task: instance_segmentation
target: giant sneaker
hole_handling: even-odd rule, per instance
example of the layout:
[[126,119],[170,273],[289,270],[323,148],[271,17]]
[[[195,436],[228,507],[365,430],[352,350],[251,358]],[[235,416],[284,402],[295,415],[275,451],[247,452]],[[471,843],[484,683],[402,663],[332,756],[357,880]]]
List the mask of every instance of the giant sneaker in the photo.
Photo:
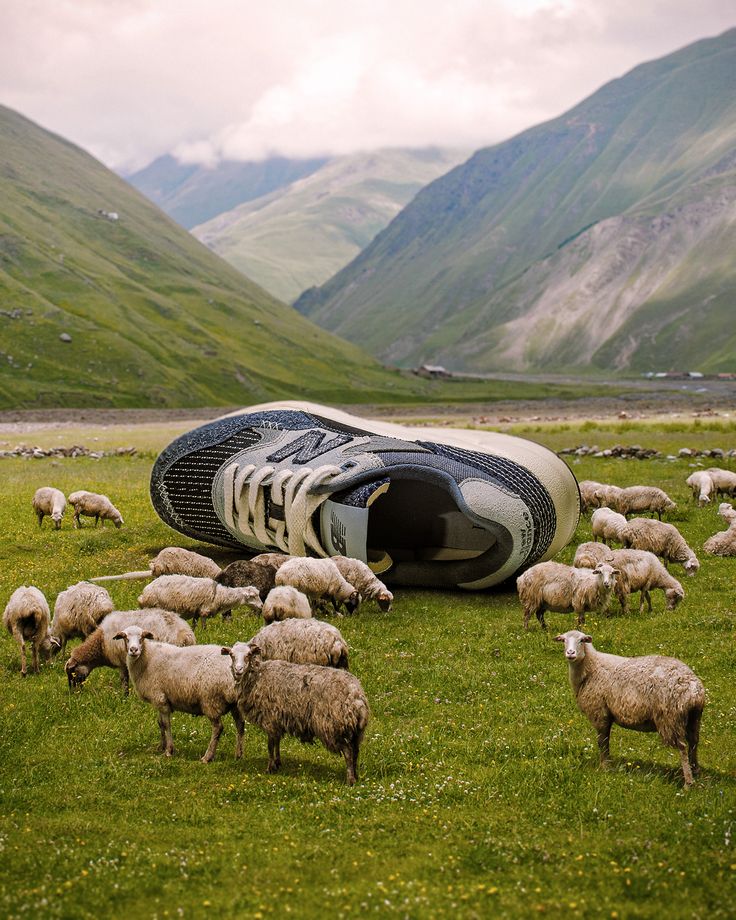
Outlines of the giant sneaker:
[[298,555],[348,555],[365,561],[391,584],[430,587],[481,589],[501,582],[533,563],[553,557],[571,538],[578,523],[580,504],[577,482],[567,465],[551,451],[535,443],[498,433],[442,428],[413,428],[366,420],[326,407],[301,401],[257,405],[201,426],[175,440],[158,457],[151,475],[151,496],[155,510],[167,524],[189,537],[249,551],[281,551]]

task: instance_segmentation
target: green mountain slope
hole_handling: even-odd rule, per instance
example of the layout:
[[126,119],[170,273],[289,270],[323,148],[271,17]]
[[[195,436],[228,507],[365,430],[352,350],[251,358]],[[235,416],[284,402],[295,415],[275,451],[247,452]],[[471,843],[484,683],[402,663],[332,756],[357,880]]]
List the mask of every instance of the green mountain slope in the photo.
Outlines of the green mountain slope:
[[189,229],[241,204],[268,194],[312,173],[328,162],[327,158],[291,160],[283,157],[272,157],[256,162],[222,161],[212,168],[202,165],[181,163],[169,154],[158,158],[144,168],[124,178],[181,225]]
[[438,149],[410,150],[392,149],[340,157],[332,160],[310,175],[265,197],[248,202],[192,229],[195,236],[244,273],[282,300],[291,301],[307,288],[324,282],[354,258],[424,186],[466,158],[468,153]]
[[0,108],[0,406],[73,405],[182,406],[248,403],[275,395],[306,395],[343,401],[383,398],[416,386],[390,374],[356,347],[332,337],[262,290],[205,248],[126,183],[80,149],[5,108]]
[[469,369],[669,368],[733,369],[736,341],[726,320],[736,298],[734,199],[736,184],[736,29],[702,42],[640,67],[609,84],[560,117],[479,153],[423,190],[356,260],[318,290],[305,293],[295,306],[316,321],[384,357],[403,363],[430,359]]

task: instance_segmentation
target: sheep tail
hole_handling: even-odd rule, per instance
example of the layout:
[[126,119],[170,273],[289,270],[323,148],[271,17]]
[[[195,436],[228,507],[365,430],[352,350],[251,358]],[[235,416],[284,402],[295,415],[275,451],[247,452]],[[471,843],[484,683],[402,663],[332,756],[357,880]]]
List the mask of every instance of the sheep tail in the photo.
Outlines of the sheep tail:
[[152,577],[154,573],[150,570],[128,572],[120,575],[111,575],[94,577],[89,579],[90,582],[100,582],[126,580],[133,580]]

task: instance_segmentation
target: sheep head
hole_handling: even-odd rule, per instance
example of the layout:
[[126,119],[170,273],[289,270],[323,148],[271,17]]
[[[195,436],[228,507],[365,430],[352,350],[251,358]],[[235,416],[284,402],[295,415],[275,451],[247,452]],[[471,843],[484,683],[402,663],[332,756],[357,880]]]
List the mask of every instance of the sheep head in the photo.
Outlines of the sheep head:
[[112,639],[125,641],[127,656],[133,659],[139,658],[142,654],[145,640],[155,638],[151,632],[136,626],[130,626],[115,635]]
[[592,637],[578,630],[570,630],[560,635],[556,636],[554,641],[565,643],[565,657],[569,662],[581,660],[585,657],[585,643],[592,643]]
[[236,683],[242,681],[246,674],[250,671],[256,671],[262,659],[262,655],[260,647],[255,644],[251,643],[236,642],[232,647],[221,647],[221,654],[231,656],[231,668],[234,679]]

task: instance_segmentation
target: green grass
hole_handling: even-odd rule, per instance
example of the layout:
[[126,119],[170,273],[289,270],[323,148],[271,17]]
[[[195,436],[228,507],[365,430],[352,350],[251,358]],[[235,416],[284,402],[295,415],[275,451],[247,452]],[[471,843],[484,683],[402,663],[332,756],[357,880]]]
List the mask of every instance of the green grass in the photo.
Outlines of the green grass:
[[[351,646],[351,666],[365,686],[372,708],[357,786],[345,787],[343,763],[322,748],[284,741],[282,773],[268,777],[265,738],[249,725],[243,763],[233,760],[234,730],[228,723],[214,764],[199,763],[209,737],[208,722],[178,713],[172,721],[177,754],[169,763],[155,752],[158,736],[154,711],[133,697],[123,699],[115,673],[98,669],[79,693],[69,695],[60,660],[22,681],[17,650],[7,634],[0,637],[0,915],[10,917],[347,917],[356,915],[413,917],[732,917],[736,879],[736,706],[733,628],[735,559],[703,558],[698,576],[683,580],[688,596],[674,613],[665,613],[659,592],[651,615],[590,616],[586,625],[600,649],[626,654],[665,653],[687,660],[709,689],[700,749],[704,775],[688,793],[681,788],[675,754],[651,735],[613,729],[614,770],[598,771],[594,731],[574,705],[560,648],[536,627],[524,635],[518,601],[512,589],[483,594],[400,591],[388,616],[370,607],[338,624]],[[147,501],[148,456],[130,458],[47,461],[0,460],[4,486],[0,515],[0,602],[20,583],[37,583],[50,597],[82,577],[140,567],[163,545],[184,541],[159,523]],[[619,483],[654,482],[679,501],[673,518],[694,548],[722,525],[713,508],[694,508],[683,481],[692,469],[686,461],[583,460],[573,462],[577,476]],[[36,486],[53,483],[67,492],[80,486],[109,493],[125,516],[125,528],[38,530],[29,503]],[[237,615],[231,623],[210,623],[205,640],[228,643],[256,631],[256,619]],[[645,445],[657,438],[674,451],[690,433],[653,426],[634,434]],[[133,606],[141,584],[124,583],[111,588],[117,607]],[[550,634],[572,627],[572,616],[549,614]],[[589,521],[582,521],[576,540],[589,539]],[[608,433],[589,430],[590,437],[602,442]],[[136,443],[132,429],[118,443]],[[573,544],[560,557],[571,560]]]

